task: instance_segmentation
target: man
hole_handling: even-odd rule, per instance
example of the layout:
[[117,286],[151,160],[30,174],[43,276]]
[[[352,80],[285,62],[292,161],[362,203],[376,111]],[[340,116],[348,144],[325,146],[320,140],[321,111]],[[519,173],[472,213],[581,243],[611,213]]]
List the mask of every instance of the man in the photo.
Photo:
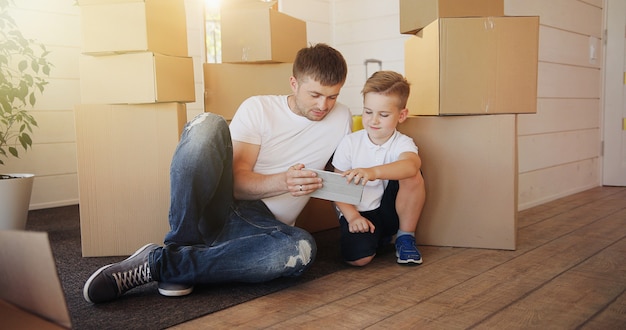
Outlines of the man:
[[322,186],[321,179],[305,168],[323,169],[342,138],[350,132],[351,114],[348,108],[336,101],[347,74],[347,63],[338,51],[323,43],[299,50],[293,65],[293,75],[289,80],[293,95],[268,95],[251,97],[242,103],[229,127],[221,117],[208,113],[201,114],[186,125],[172,160],[171,171],[171,203],[169,219],[171,230],[165,237],[165,246],[147,244],[124,261],[99,268],[87,281],[83,291],[86,301],[98,303],[116,299],[132,288],[154,281],[159,281],[159,293],[168,296],[188,295],[196,284],[231,282],[262,282],[285,276],[299,276],[310,266],[316,255],[315,241],[309,233],[294,226],[296,218],[307,202],[309,194]]

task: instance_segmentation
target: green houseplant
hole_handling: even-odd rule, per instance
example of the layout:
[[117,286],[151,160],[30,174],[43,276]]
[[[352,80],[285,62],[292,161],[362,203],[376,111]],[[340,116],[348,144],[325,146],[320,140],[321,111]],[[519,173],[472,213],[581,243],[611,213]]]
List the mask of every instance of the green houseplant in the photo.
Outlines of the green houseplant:
[[[25,38],[14,20],[9,14],[9,0],[0,0],[0,165],[5,165],[5,161],[11,157],[18,158],[20,151],[25,151],[32,146],[31,134],[37,125],[36,120],[27,110],[36,104],[36,95],[43,92],[52,66],[47,57],[49,53],[44,45],[32,39]],[[0,208],[0,220],[8,223],[0,223],[0,229],[21,229],[25,224],[33,181],[32,174],[0,174]],[[22,208],[14,211],[14,207]],[[23,200],[14,200],[21,197]]]

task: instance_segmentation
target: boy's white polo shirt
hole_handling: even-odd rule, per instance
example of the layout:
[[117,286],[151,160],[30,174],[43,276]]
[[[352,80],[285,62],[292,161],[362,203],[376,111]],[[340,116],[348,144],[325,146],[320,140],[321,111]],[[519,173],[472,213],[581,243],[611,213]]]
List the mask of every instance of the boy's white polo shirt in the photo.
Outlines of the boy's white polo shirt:
[[[377,145],[371,142],[365,129],[353,133],[345,137],[337,148],[334,155],[332,164],[337,169],[343,171],[354,168],[367,168],[397,161],[400,155],[405,152],[411,152],[418,153],[418,149],[413,140],[409,137],[397,131],[382,145]],[[364,189],[361,202],[357,207],[358,212],[373,210],[379,207],[382,196],[388,180],[374,180],[367,183]]]

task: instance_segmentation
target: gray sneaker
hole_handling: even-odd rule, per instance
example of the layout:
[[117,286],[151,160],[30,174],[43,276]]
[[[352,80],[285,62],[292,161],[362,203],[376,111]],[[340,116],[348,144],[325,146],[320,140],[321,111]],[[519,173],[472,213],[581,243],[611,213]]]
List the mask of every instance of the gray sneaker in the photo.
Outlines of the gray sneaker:
[[148,244],[137,250],[133,255],[126,259],[117,263],[104,266],[93,273],[86,283],[83,290],[84,299],[91,303],[99,303],[109,301],[119,297],[129,290],[141,285],[151,282],[152,278],[148,262],[149,253],[159,247],[157,244]]
[[176,297],[189,295],[193,291],[193,287],[192,285],[172,283],[160,282],[158,284],[158,290],[161,295],[171,297]]

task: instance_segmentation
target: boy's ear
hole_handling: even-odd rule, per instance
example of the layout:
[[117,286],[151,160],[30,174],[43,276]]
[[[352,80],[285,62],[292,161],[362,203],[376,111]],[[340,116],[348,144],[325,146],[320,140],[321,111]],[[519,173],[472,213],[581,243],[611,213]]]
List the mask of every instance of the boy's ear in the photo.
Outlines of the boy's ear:
[[401,123],[405,121],[408,116],[409,112],[407,108],[405,108],[400,110],[399,123]]

